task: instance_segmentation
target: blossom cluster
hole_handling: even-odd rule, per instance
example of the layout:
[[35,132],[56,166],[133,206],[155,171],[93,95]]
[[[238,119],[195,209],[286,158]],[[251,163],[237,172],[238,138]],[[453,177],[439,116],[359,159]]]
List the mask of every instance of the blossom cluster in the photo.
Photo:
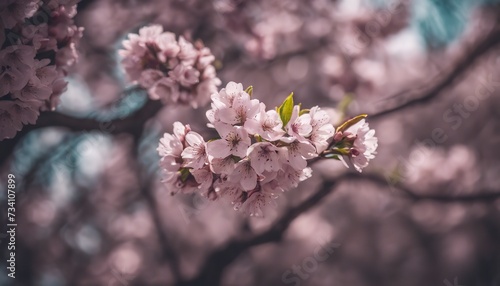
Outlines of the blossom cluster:
[[164,32],[161,25],[152,25],[141,28],[137,34],[132,33],[128,35],[128,40],[123,41],[123,49],[118,52],[122,58],[122,65],[129,80],[148,90],[149,97],[154,100],[162,100],[165,104],[174,103],[190,105],[194,108],[205,105],[210,101],[210,95],[216,91],[221,82],[216,76],[216,70],[212,64],[215,59],[209,48],[205,47],[199,41],[194,44],[188,41],[181,35],[177,41],[174,33]]
[[336,158],[343,162],[346,167],[354,167],[358,172],[362,172],[362,169],[368,166],[370,160],[375,158],[376,152],[378,145],[378,140],[375,136],[375,130],[369,128],[369,125],[364,118],[367,115],[362,115],[348,121],[339,127],[336,134],[334,135],[332,143],[333,148],[325,153],[335,154]]
[[173,134],[166,133],[160,140],[158,151],[161,158],[160,164],[163,175],[163,182],[172,194],[197,192],[213,200],[221,198],[230,201],[236,210],[240,209],[251,215],[260,216],[264,206],[270,203],[281,193],[295,187],[302,181],[310,177],[312,172],[306,161],[317,157],[345,157],[344,161],[354,165],[359,172],[374,155],[377,143],[374,134],[374,130],[370,130],[363,117],[357,117],[346,122],[336,132],[327,113],[316,106],[309,109],[301,109],[301,105],[294,105],[292,93],[279,108],[267,110],[265,104],[251,97],[253,91],[251,87],[244,90],[242,85],[231,81],[227,86],[211,96],[212,101],[211,108],[206,114],[209,121],[209,127],[216,128],[219,138],[206,142],[200,134],[192,130],[189,125],[184,125],[179,122],[174,123]]
[[35,124],[41,110],[54,110],[59,102],[59,97],[65,89],[67,84],[64,79],[68,72],[68,68],[77,60],[76,45],[82,34],[83,29],[74,25],[73,18],[76,14],[76,5],[79,0],[6,0],[0,2],[0,140],[13,137],[25,124]]

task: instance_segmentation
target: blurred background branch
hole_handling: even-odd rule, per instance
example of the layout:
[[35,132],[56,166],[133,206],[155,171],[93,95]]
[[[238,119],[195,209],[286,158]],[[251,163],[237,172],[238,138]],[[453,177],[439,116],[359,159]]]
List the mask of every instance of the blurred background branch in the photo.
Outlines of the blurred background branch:
[[149,100],[143,107],[126,117],[114,119],[109,121],[103,121],[91,118],[80,118],[57,112],[43,112],[38,119],[36,125],[28,125],[12,139],[6,139],[0,142],[0,165],[4,164],[14,149],[16,145],[25,135],[34,130],[49,127],[61,127],[72,132],[95,131],[101,132],[107,134],[111,134],[128,133],[135,136],[141,133],[147,120],[154,117],[162,107],[161,103],[157,101],[153,101]]
[[487,34],[485,38],[480,40],[471,47],[466,49],[461,57],[455,64],[448,68],[446,72],[436,79],[426,79],[427,83],[421,83],[415,88],[409,90],[405,90],[397,93],[384,99],[381,99],[381,103],[390,107],[369,114],[371,119],[379,118],[405,109],[412,106],[426,104],[437,97],[443,94],[443,91],[453,85],[455,81],[465,76],[464,74],[469,71],[476,62],[484,55],[493,50],[500,42],[500,19],[497,22],[491,31]]
[[279,242],[290,225],[298,216],[314,207],[318,204],[328,195],[333,192],[337,184],[337,180],[326,180],[320,188],[308,198],[296,206],[290,208],[265,231],[257,234],[252,234],[248,237],[239,238],[235,238],[227,242],[223,248],[214,251],[208,255],[196,277],[188,281],[180,281],[177,285],[202,285],[200,284],[216,285],[220,284],[221,277],[225,268],[246,251],[253,247],[264,244],[274,242]]

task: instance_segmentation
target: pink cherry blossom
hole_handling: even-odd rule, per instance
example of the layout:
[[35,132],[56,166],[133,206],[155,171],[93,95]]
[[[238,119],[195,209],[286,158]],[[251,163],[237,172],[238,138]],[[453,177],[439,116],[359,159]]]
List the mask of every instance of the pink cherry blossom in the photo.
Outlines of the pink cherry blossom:
[[15,45],[7,47],[3,50],[4,54],[2,54],[2,59],[6,65],[15,66],[21,69],[28,69],[33,66],[34,66],[35,62],[36,49],[34,47],[27,45]]
[[146,69],[141,72],[138,81],[140,85],[147,89],[151,88],[164,77],[163,73],[161,71],[154,69]]
[[169,32],[165,32],[156,37],[156,41],[159,49],[158,55],[159,59],[163,62],[165,62],[169,59],[176,58],[180,50],[180,48],[175,38],[175,34]]
[[189,131],[185,136],[187,147],[183,150],[181,155],[185,162],[185,167],[190,167],[194,169],[199,169],[203,167],[207,162],[208,164],[208,159],[206,151],[206,144],[202,136],[197,133],[193,131]]
[[[280,114],[274,109],[266,111],[265,104],[251,98],[240,83],[230,82],[225,87],[211,96],[211,108],[206,114],[210,124],[221,138],[206,142],[201,135],[195,132],[187,125],[183,125],[179,122],[174,123],[173,135],[165,135],[161,141],[159,149],[164,182],[173,192],[196,192],[214,200],[221,199],[231,202],[236,210],[240,210],[252,216],[262,216],[266,206],[275,203],[275,198],[281,193],[297,187],[299,183],[311,177],[313,171],[308,165],[308,160],[316,158],[332,144],[332,151],[336,148],[342,148],[352,156],[347,161],[357,169],[367,165],[367,161],[360,161],[364,158],[372,159],[375,153],[376,141],[374,134],[363,121],[348,128],[338,139],[334,139],[334,128],[327,113],[317,106],[301,112],[299,104],[293,107],[290,121],[284,129]],[[180,97],[189,95],[181,93]]]
[[298,170],[289,165],[285,165],[282,170],[278,171],[278,173],[274,182],[274,183],[285,191],[297,187],[300,182],[305,180],[311,177],[312,173],[312,168],[306,168]]
[[288,134],[293,137],[300,141],[308,141],[304,138],[309,136],[312,132],[311,117],[309,114],[305,114],[299,115],[299,110],[300,108],[297,104],[293,109],[293,111],[290,120],[285,128]]
[[316,150],[314,146],[310,143],[306,141],[302,142],[296,140],[286,145],[288,146],[282,148],[286,149],[287,153],[286,156],[282,156],[285,162],[297,170],[302,170],[308,165],[306,160],[311,159],[317,156]]
[[260,103],[260,109],[256,116],[250,118],[245,122],[244,126],[249,134],[259,134],[263,138],[270,141],[275,141],[281,139],[285,133],[283,129],[283,124],[280,117],[278,113],[274,110],[265,111],[265,105],[262,103]]
[[177,102],[180,96],[179,89],[177,83],[173,79],[169,78],[163,77],[154,84],[149,90],[150,97],[155,100],[159,99],[166,103],[173,103]]
[[210,162],[210,166],[213,172],[217,174],[220,174],[227,175],[232,173],[235,167],[235,161],[233,157],[232,156],[228,156],[224,158],[215,158],[211,157]]
[[247,199],[247,192],[242,189],[239,183],[235,183],[231,182],[224,178],[218,178],[213,184],[214,189],[218,196],[224,200],[234,205],[234,210],[238,210],[241,206]]
[[18,108],[16,103],[13,101],[5,101],[1,100],[0,103],[0,133],[2,136],[2,138],[12,138],[16,133],[18,131],[22,128],[23,124],[20,119],[20,115],[17,111]]
[[205,196],[207,196],[207,194],[210,188],[212,188],[213,182],[213,174],[209,168],[207,167],[203,167],[205,168],[202,168],[190,171],[193,176],[198,184],[199,184],[197,187],[200,192]]
[[216,86],[219,86],[221,83],[220,79],[216,78],[216,70],[214,66],[210,65],[208,65],[202,70],[201,75],[201,80],[207,82],[205,81],[211,80],[216,82],[215,85],[214,87],[213,85],[214,90],[210,95],[217,92]]
[[212,109],[207,112],[207,117],[212,124],[220,122],[233,125],[244,125],[247,120],[256,116],[259,111],[259,101],[255,99],[250,99],[250,97],[243,89],[242,85],[230,81],[225,88],[221,89],[219,93],[212,94]]
[[216,108],[227,107],[231,107],[235,98],[244,96],[246,94],[241,83],[237,83],[230,81],[226,86],[226,87],[221,89],[220,92],[211,95],[212,103]]
[[34,73],[35,62],[34,59],[36,51],[33,47],[25,45],[20,45],[16,46],[10,46],[0,51],[0,96],[3,96],[12,91],[19,91],[26,85]]
[[168,171],[175,172],[179,170],[181,166],[180,162],[181,156],[182,151],[183,153],[183,144],[179,138],[170,134],[165,133],[163,137],[160,140],[159,146],[157,150],[161,158],[160,165]]
[[42,85],[44,85],[51,86],[58,77],[58,73],[56,67],[53,65],[49,65],[50,61],[51,60],[45,59],[47,60],[37,61],[35,63],[35,69],[36,67],[35,75],[38,79]]
[[267,142],[262,142],[253,144],[249,147],[247,153],[252,165],[253,169],[259,174],[263,174],[264,171],[277,171],[281,169],[281,159],[279,155],[279,150],[276,146],[271,143]]
[[165,104],[175,104],[190,105],[195,109],[208,103],[210,99],[210,95],[216,91],[221,82],[216,76],[215,68],[211,64],[216,58],[210,53],[210,49],[204,47],[200,42],[195,45],[180,35],[178,42],[172,32],[164,32],[161,25],[152,25],[141,28],[138,34],[132,33],[128,35],[128,39],[123,41],[123,49],[118,52],[122,59],[122,65],[130,82],[137,83],[148,91],[149,97],[154,100],[160,100]]
[[264,188],[260,188],[260,190],[252,191],[248,192],[248,197],[241,207],[242,211],[250,215],[250,216],[263,217],[265,208],[270,205],[275,205],[276,201],[275,200],[277,196],[272,192]]
[[[54,110],[59,102],[59,97],[64,91],[67,84],[64,78],[69,73],[69,66],[75,63],[78,57],[76,50],[79,38],[81,38],[83,29],[75,26],[72,18],[76,15],[76,0],[67,2],[53,1],[24,0],[7,0],[0,2],[0,95],[3,105],[12,109],[2,112],[1,119],[6,122],[0,122],[0,140],[11,137],[26,124],[34,124],[41,111]],[[46,17],[41,24],[38,12]]]
[[179,43],[180,51],[178,55],[179,59],[186,65],[193,65],[198,55],[198,53],[195,47],[188,41],[182,36],[180,36],[179,39]]
[[251,141],[247,133],[243,127],[233,126],[228,125],[224,124],[217,124],[216,128],[222,138],[208,143],[208,153],[212,156],[216,158],[224,158],[230,155],[241,157],[245,157],[245,156],[250,145]]
[[172,71],[170,71],[168,75],[174,80],[179,82],[182,86],[189,87],[199,82],[200,72],[192,67],[193,66],[186,66],[182,64],[178,64]]
[[326,111],[322,110],[317,106],[311,108],[309,113],[311,120],[312,131],[309,138],[310,142],[316,147],[317,154],[323,152],[328,146],[328,139],[332,138],[335,132],[335,128],[333,126],[330,122],[330,117]]
[[24,102],[17,100],[0,100],[0,132],[1,138],[13,138],[17,131],[21,130],[22,126],[28,124],[34,124],[39,115],[39,111],[41,102],[37,101]]
[[215,57],[211,52],[209,48],[205,47],[200,50],[199,57],[198,61],[197,68],[202,69],[210,67],[214,67],[210,65],[215,59]]
[[252,118],[257,114],[259,107],[259,101],[254,99],[252,101],[247,93],[243,93],[236,97],[235,97],[231,106],[226,106],[222,108],[218,109],[219,120],[224,123],[231,124],[235,124],[244,125],[247,119]]
[[23,22],[25,18],[31,17],[37,10],[39,1],[27,0],[3,0],[4,3],[0,4],[0,18],[5,28],[10,29],[14,27],[18,22]]
[[145,46],[148,44],[154,44],[157,38],[161,35],[163,31],[163,27],[160,25],[152,25],[144,27],[143,27],[138,31],[139,36],[138,41],[139,45]]
[[36,100],[43,101],[48,100],[52,93],[52,89],[47,85],[43,85],[39,79],[34,75],[28,82],[21,90],[12,92],[12,97],[23,101]]
[[247,191],[252,190],[256,187],[257,183],[259,177],[256,172],[253,168],[251,163],[248,159],[244,159],[237,163],[236,164],[233,172],[229,176],[229,181],[235,183],[239,183],[242,188]]
[[344,158],[343,161],[347,168],[350,162],[358,172],[362,172],[362,169],[368,166],[369,161],[374,158],[376,154],[376,150],[378,146],[378,140],[375,136],[375,130],[369,128],[369,124],[363,119],[347,129],[344,133],[354,134],[356,137],[353,144],[353,148],[351,150],[351,154],[348,158],[347,162]]
[[190,125],[185,125],[180,122],[176,121],[173,125],[173,132],[176,137],[182,142],[185,142],[185,137],[191,130],[191,129]]

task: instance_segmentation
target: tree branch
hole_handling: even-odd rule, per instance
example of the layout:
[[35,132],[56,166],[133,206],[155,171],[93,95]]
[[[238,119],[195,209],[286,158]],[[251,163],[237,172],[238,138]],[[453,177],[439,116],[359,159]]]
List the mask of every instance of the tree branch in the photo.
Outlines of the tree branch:
[[[500,27],[498,22],[489,34],[482,40],[473,47],[470,52],[465,54],[449,71],[449,72],[434,84],[424,86],[410,90],[399,92],[395,95],[391,96],[384,100],[397,101],[392,106],[386,109],[370,115],[371,119],[382,117],[415,105],[426,103],[437,97],[448,87],[463,75],[469,68],[473,66],[480,57],[491,50],[500,43]],[[415,96],[419,94],[424,90],[423,95]]]
[[98,131],[111,134],[125,133],[129,133],[135,136],[140,133],[145,122],[156,115],[163,106],[160,101],[154,101],[148,100],[144,106],[128,116],[127,117],[115,119],[110,121],[102,121],[92,118],[80,118],[56,112],[43,112],[38,119],[36,125],[29,125],[24,127],[14,138],[4,140],[0,142],[0,165],[2,165],[13,151],[17,143],[27,134],[33,130],[46,127],[62,127],[76,132],[81,131]]
[[247,250],[254,246],[272,242],[277,242],[281,240],[283,235],[295,218],[309,210],[316,205],[325,197],[332,192],[337,184],[337,180],[328,180],[324,182],[319,190],[297,206],[291,208],[267,230],[259,234],[241,239],[235,239],[229,242],[223,247],[212,252],[206,259],[198,275],[190,281],[180,281],[177,285],[219,285],[224,269],[236,259],[240,255]]
[[130,151],[130,156],[134,159],[135,165],[135,172],[139,175],[140,188],[140,192],[146,203],[150,212],[152,221],[156,229],[159,245],[161,249],[160,256],[160,262],[168,261],[175,282],[182,279],[179,258],[171,243],[168,233],[163,222],[161,212],[156,200],[153,183],[157,178],[152,174],[140,167],[140,158],[139,160],[140,153],[139,149],[140,139],[144,131],[142,128],[133,138],[133,145]]
[[347,173],[341,177],[342,179],[351,180],[363,180],[372,182],[381,187],[393,187],[401,191],[405,197],[413,201],[430,200],[444,203],[463,202],[489,202],[500,198],[500,191],[496,190],[487,190],[485,189],[472,194],[459,195],[427,194],[421,194],[401,184],[397,183],[391,184],[389,180],[380,175],[372,173],[366,173],[362,174],[353,172],[351,173]]
[[150,183],[146,183],[146,185],[142,187],[141,193],[145,199],[150,211],[154,225],[157,231],[159,243],[161,248],[162,260],[168,260],[174,279],[178,280],[181,279],[181,273],[179,265],[179,260],[177,255],[173,248],[169,242],[168,236],[165,230],[164,224],[162,222],[161,215]]

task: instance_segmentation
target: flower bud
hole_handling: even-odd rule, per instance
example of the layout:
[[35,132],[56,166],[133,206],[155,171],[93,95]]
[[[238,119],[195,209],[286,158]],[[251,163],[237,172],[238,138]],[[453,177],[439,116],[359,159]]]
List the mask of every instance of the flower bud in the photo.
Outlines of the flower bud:
[[357,135],[347,132],[344,132],[345,138],[344,136],[344,141],[349,144],[352,145],[356,139],[357,137]]
[[336,132],[336,133],[333,137],[333,142],[339,142],[343,139],[343,135],[344,136],[342,132]]

